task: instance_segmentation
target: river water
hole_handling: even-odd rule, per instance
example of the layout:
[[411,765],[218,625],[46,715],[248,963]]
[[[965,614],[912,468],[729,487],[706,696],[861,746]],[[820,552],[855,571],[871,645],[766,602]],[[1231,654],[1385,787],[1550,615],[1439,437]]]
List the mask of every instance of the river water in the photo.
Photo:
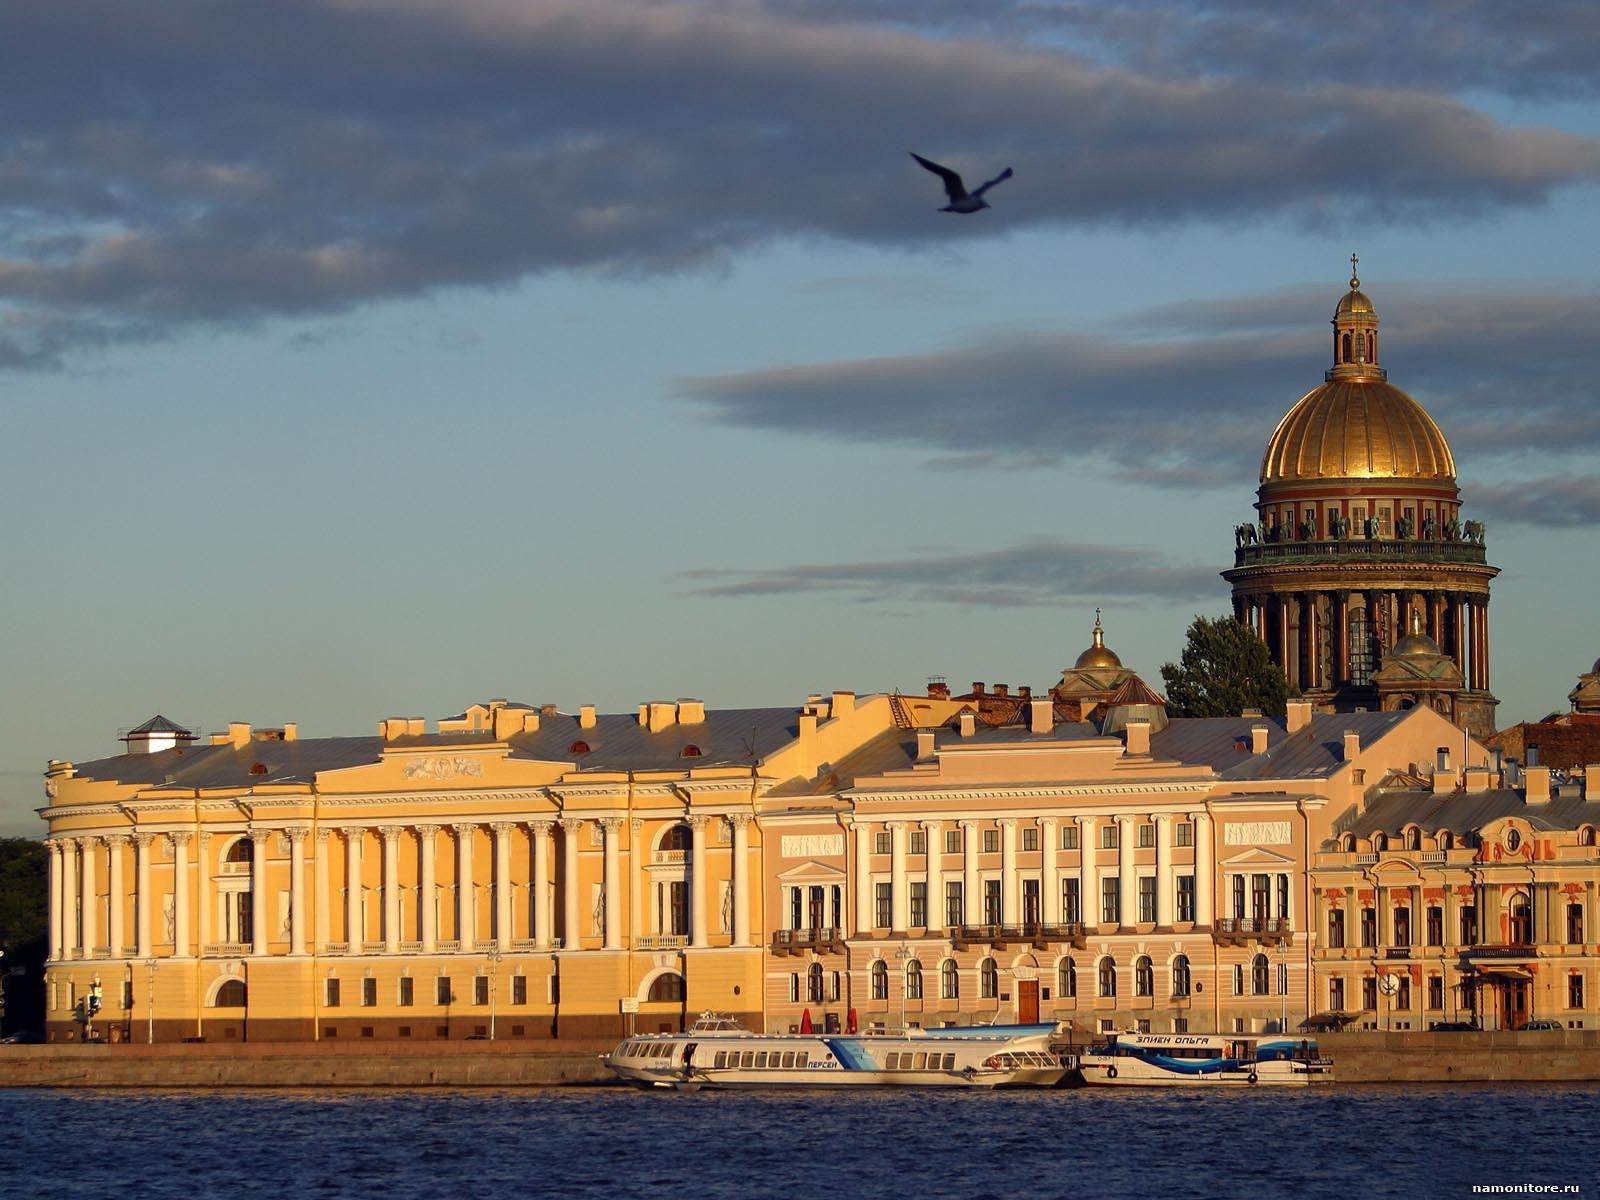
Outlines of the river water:
[[979,1093],[893,1090],[658,1094],[615,1088],[499,1090],[0,1091],[0,1196],[115,1200],[225,1200],[230,1197],[518,1200],[528,1197],[864,1197],[937,1198],[1094,1197],[1404,1197],[1472,1197],[1472,1184],[1577,1184],[1587,1196],[1600,1195],[1600,1086],[1499,1086],[1334,1087],[1218,1093],[1120,1090]]

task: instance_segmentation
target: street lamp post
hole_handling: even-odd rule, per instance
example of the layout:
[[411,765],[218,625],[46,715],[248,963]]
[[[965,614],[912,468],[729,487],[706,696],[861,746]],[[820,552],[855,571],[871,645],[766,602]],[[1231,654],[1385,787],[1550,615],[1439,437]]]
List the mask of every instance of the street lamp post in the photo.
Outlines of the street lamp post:
[[1288,955],[1288,939],[1280,939],[1277,946],[1279,962],[1280,1017],[1279,1034],[1287,1034],[1287,1015],[1288,981],[1287,969]]
[[502,952],[497,944],[490,947],[487,953],[490,972],[489,990],[490,1010],[489,1035],[490,1041],[495,1040],[496,1034],[496,1010],[498,967],[502,956]]
[[155,980],[158,967],[158,960],[152,957],[145,960],[145,965],[147,969],[147,1009],[148,1013],[147,1032],[147,1043],[153,1045],[154,1041],[155,1009]]

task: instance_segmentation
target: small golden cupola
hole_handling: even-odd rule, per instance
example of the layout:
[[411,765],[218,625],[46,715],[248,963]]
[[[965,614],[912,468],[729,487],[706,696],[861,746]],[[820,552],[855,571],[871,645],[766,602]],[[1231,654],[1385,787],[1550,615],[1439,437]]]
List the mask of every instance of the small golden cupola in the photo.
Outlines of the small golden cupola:
[[1120,670],[1122,666],[1120,657],[1105,644],[1099,609],[1097,608],[1095,622],[1092,632],[1092,645],[1080,654],[1075,663],[1074,670]]

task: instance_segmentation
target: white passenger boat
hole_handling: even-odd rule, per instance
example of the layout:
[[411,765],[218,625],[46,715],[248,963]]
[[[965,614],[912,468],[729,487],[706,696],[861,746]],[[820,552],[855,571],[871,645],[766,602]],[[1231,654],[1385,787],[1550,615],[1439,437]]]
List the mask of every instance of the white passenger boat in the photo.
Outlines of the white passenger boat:
[[602,1061],[623,1080],[646,1086],[691,1090],[701,1087],[841,1086],[1052,1087],[1060,1083],[1069,1067],[1050,1047],[1058,1028],[1052,1024],[937,1028],[848,1035],[822,1033],[756,1034],[728,1019],[707,1013],[686,1032],[630,1036]]
[[1111,1034],[1106,1042],[1077,1057],[1076,1064],[1084,1083],[1096,1086],[1200,1086],[1305,1085],[1333,1081],[1333,1061],[1319,1055],[1315,1040],[1227,1035],[1154,1034],[1125,1032]]

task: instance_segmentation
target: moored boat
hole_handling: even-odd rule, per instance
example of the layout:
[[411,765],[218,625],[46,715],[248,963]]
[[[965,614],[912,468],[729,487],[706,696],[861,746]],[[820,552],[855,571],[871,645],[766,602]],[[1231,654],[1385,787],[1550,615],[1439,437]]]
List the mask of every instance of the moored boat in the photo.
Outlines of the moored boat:
[[845,1086],[1052,1087],[1062,1082],[1069,1065],[1050,1047],[1058,1029],[1053,1024],[935,1028],[845,1035],[823,1033],[757,1034],[726,1018],[707,1013],[686,1032],[636,1035],[626,1039],[602,1061],[623,1080],[644,1086],[690,1090],[701,1087]]
[[1105,1042],[1078,1056],[1075,1063],[1084,1083],[1095,1086],[1246,1086],[1259,1085],[1298,1086],[1333,1081],[1333,1061],[1320,1055],[1315,1040],[1235,1035],[1121,1033],[1112,1033]]

